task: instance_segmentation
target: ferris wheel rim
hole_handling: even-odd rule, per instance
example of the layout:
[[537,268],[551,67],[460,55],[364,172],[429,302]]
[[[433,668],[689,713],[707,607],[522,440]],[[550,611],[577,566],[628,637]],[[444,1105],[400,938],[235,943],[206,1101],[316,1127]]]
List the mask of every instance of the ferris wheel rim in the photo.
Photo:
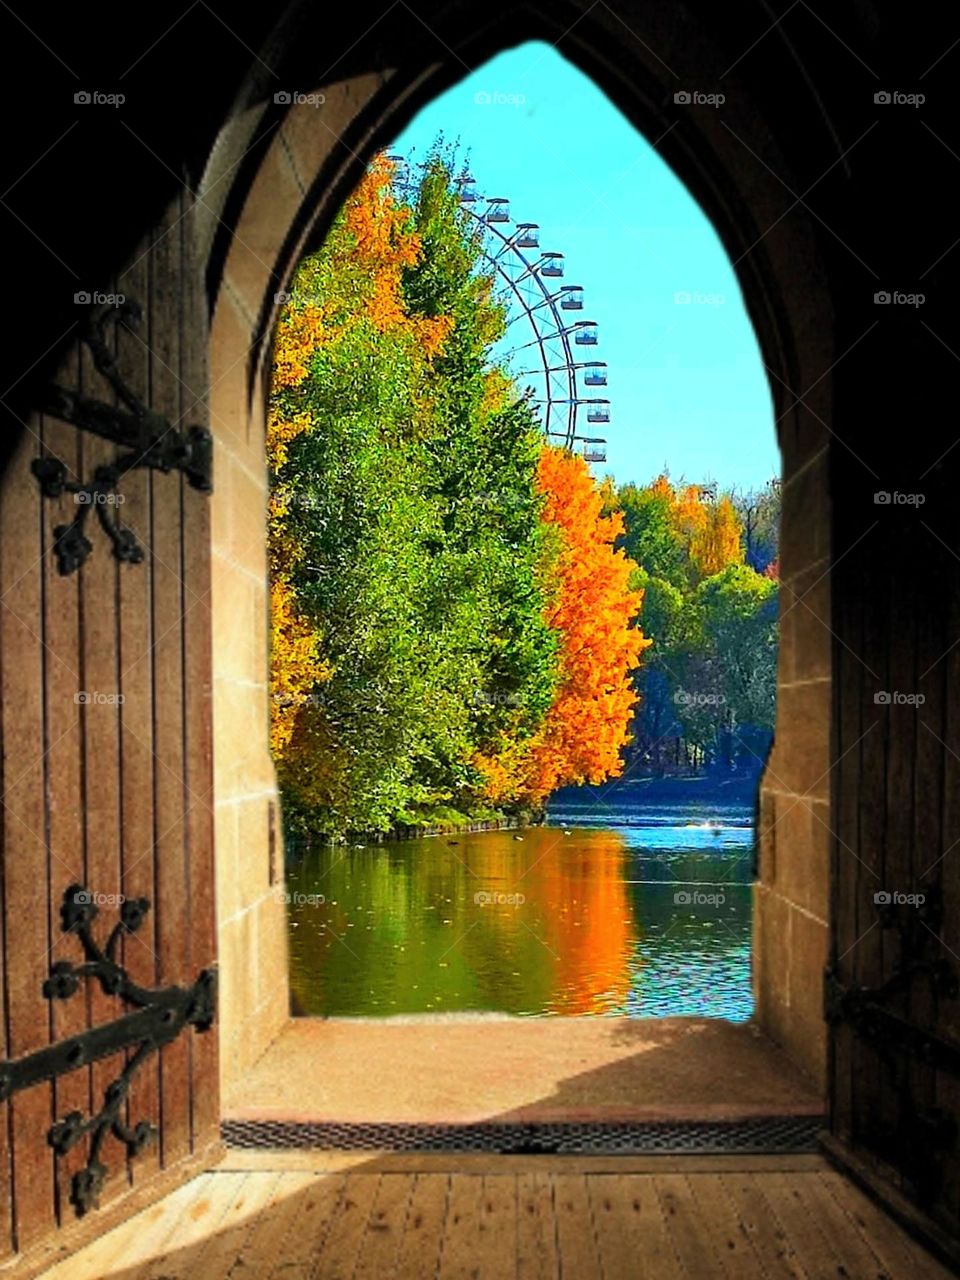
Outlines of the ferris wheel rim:
[[[605,360],[578,361],[571,347],[581,341],[573,334],[584,333],[583,345],[596,346],[597,322],[578,319],[566,325],[559,306],[564,295],[579,294],[582,307],[583,286],[563,284],[551,291],[539,269],[542,265],[565,260],[562,252],[543,249],[539,243],[539,223],[515,220],[511,215],[509,196],[485,196],[475,189],[473,176],[466,170],[453,180],[461,189],[459,205],[481,228],[480,253],[495,275],[507,285],[520,310],[507,321],[506,328],[525,317],[534,336],[529,342],[509,348],[508,359],[518,352],[536,347],[540,357],[541,370],[514,371],[514,377],[542,377],[544,396],[537,398],[536,388],[528,387],[523,394],[529,402],[544,405],[541,427],[547,437],[562,438],[567,451],[574,452],[578,442],[585,446],[583,456],[588,461],[606,461],[605,451],[587,447],[606,444],[605,439],[578,433],[578,416],[581,405],[609,405],[609,401],[580,395],[576,374],[581,370],[603,370],[603,374],[585,375],[586,389],[607,385]],[[533,306],[518,286],[529,280],[533,282],[541,295]],[[520,277],[512,277],[504,264],[514,258],[523,266]],[[609,409],[603,411],[603,416],[591,417],[597,409],[587,409],[588,423],[609,422]],[[405,156],[387,155],[409,175],[411,163]],[[565,379],[565,396],[554,393],[553,378]],[[559,344],[563,363],[550,363],[556,359],[547,344]],[[525,237],[536,231],[536,242],[527,246],[516,242]],[[490,233],[501,242],[495,254],[489,246]],[[554,329],[545,332],[540,320],[548,317]],[[499,228],[510,221],[514,229],[507,235]],[[524,251],[532,248],[538,256],[532,262]],[[553,429],[557,421],[565,423],[563,432]]]

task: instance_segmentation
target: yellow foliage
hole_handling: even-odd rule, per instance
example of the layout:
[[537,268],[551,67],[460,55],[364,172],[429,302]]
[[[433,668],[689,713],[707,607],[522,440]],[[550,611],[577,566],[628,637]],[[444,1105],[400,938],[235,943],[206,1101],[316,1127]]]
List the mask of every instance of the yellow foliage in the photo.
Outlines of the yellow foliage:
[[690,552],[700,573],[704,578],[721,572],[727,565],[744,563],[744,553],[741,520],[729,497],[723,497],[716,504],[711,504],[709,518],[704,529],[692,546]]
[[332,671],[319,657],[320,637],[299,611],[293,591],[286,577],[274,576],[271,585],[272,636],[273,640],[271,682],[271,746],[276,759],[281,757],[293,736],[301,709],[307,704],[315,686],[331,677]]
[[701,486],[689,485],[676,492],[666,476],[660,475],[649,488],[655,495],[669,499],[671,521],[687,547],[690,559],[699,578],[713,576],[731,564],[744,563],[743,530],[739,516],[730,498],[725,496],[714,502],[703,498]]

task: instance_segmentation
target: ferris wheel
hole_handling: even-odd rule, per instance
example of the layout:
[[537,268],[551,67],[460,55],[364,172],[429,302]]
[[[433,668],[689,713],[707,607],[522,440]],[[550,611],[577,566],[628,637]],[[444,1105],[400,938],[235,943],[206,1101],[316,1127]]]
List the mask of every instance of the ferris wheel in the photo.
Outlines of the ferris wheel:
[[[501,284],[508,322],[502,350],[510,372],[522,386],[546,436],[590,462],[606,462],[606,437],[591,433],[610,422],[610,400],[595,393],[607,387],[607,364],[592,357],[598,344],[597,322],[582,317],[585,293],[580,285],[562,283],[565,267],[563,253],[541,249],[538,224],[512,220],[509,198],[481,196],[471,173],[464,173],[456,179],[461,207],[482,227],[481,253]],[[395,180],[400,190],[409,190],[412,180],[409,161],[403,156],[391,155],[387,158],[395,165]]]

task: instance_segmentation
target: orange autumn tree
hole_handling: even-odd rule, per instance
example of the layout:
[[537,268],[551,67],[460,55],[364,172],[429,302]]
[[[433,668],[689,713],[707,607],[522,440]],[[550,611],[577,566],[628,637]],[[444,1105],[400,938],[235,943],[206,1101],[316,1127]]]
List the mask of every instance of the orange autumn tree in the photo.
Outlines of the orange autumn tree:
[[396,200],[392,186],[396,166],[385,156],[377,156],[343,208],[321,253],[303,262],[297,274],[291,294],[278,323],[274,354],[273,387],[275,405],[285,405],[284,390],[299,387],[306,379],[313,356],[366,322],[377,335],[404,328],[421,346],[425,356],[435,355],[453,327],[452,316],[411,316],[403,298],[403,271],[416,265],[422,254],[421,238],[410,224],[410,210]]
[[537,484],[544,499],[541,520],[555,531],[554,589],[545,616],[560,637],[558,688],[541,730],[531,741],[506,743],[498,754],[476,758],[491,799],[523,799],[539,805],[560,786],[584,783],[598,784],[623,772],[622,749],[630,739],[629,727],[637,698],[632,679],[643,651],[651,644],[636,623],[644,594],[629,587],[637,565],[613,545],[623,532],[623,516],[617,509],[604,515],[611,496],[609,486],[597,486],[583,458],[549,445],[540,452]]
[[541,453],[538,480],[544,499],[543,519],[558,529],[560,546],[557,564],[558,587],[547,618],[561,636],[561,681],[538,744],[533,747],[528,790],[537,801],[563,785],[586,782],[596,784],[623,772],[621,749],[628,742],[630,720],[637,698],[632,677],[649,642],[635,623],[642,604],[642,592],[630,590],[630,579],[637,566],[613,544],[623,532],[623,516],[618,510],[604,516],[605,491],[596,484],[584,459],[549,445]]

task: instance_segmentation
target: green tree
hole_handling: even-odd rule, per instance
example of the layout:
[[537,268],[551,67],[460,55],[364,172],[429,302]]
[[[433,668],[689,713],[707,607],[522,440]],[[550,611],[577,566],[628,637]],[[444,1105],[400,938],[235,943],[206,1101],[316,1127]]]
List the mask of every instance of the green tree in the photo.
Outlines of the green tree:
[[288,826],[336,836],[484,809],[482,780],[470,761],[507,731],[519,741],[537,731],[552,701],[558,640],[543,617],[553,549],[535,482],[541,437],[531,412],[492,357],[505,320],[482,268],[481,246],[461,207],[446,159],[432,156],[411,206],[396,197],[389,166],[375,167],[335,222],[322,249],[301,265],[280,330],[272,415],[277,423],[273,492],[280,505],[271,549],[319,641],[318,665],[324,674],[297,709],[296,729],[277,763]]
[[734,738],[725,751],[729,759],[738,751],[763,758],[772,738],[775,711],[778,622],[778,588],[776,582],[745,565],[733,565],[700,584],[697,593],[706,653],[712,658],[727,720],[726,731]]
[[636,583],[645,590],[641,624],[654,643],[636,680],[642,698],[634,721],[634,761],[642,769],[660,773],[671,767],[738,761],[757,765],[746,757],[765,754],[772,736],[777,636],[776,603],[776,544],[780,498],[774,483],[749,494],[718,493],[715,485],[673,484],[664,474],[648,485],[622,485],[617,494],[626,519],[622,545],[643,567]]
[[619,544],[634,561],[652,577],[682,587],[686,581],[688,554],[673,517],[670,489],[657,483],[645,487],[631,483],[620,486],[616,493],[616,505],[623,511],[625,530]]

